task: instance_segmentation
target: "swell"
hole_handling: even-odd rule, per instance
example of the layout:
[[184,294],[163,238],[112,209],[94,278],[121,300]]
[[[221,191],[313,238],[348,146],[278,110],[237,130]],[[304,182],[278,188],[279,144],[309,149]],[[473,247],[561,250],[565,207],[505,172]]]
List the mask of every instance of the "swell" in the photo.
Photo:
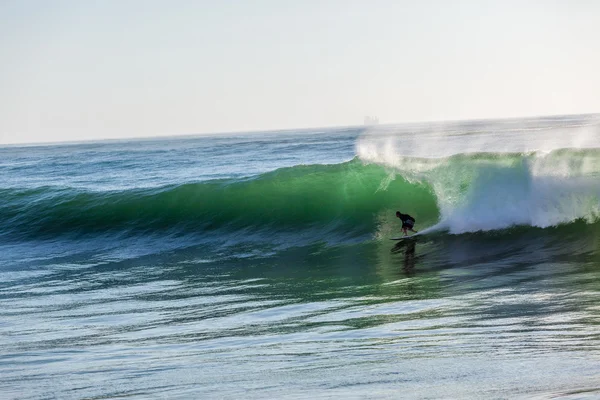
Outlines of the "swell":
[[197,235],[223,238],[222,234],[260,235],[267,240],[278,234],[309,235],[309,241],[319,241],[331,236],[386,237],[397,234],[399,225],[393,214],[398,209],[416,217],[418,230],[426,228],[457,233],[511,229],[515,227],[546,228],[583,221],[596,226],[600,215],[600,151],[596,149],[580,150],[561,149],[548,153],[493,153],[459,154],[444,158],[395,157],[392,163],[377,159],[377,153],[369,152],[371,159],[362,155],[349,162],[331,165],[302,165],[281,169],[246,179],[216,180],[163,187],[158,189],[136,189],[113,191],[86,191],[69,188],[42,187],[33,189],[0,189],[0,234],[5,238],[49,238],[88,235]]
[[394,179],[385,168],[375,165],[363,165],[358,159],[337,165],[310,165],[285,168],[243,180],[217,180],[151,189],[137,189],[109,192],[96,192],[46,187],[29,190],[0,190],[0,232],[6,236],[52,237],[62,235],[111,234],[208,234],[217,230],[227,232],[260,231],[268,235],[279,232],[293,232],[313,228],[365,234],[375,231],[378,214],[391,214],[400,206],[418,205],[417,212],[434,222],[437,218],[436,201],[427,185],[409,183],[402,179]]

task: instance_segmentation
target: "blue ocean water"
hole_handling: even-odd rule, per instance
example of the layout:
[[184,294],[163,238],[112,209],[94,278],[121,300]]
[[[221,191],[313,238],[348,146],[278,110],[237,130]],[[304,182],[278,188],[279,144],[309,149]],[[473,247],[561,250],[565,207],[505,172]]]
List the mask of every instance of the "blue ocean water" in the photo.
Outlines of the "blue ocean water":
[[[592,398],[600,396],[600,119],[596,115],[493,121],[477,121],[329,129],[49,145],[7,146],[0,149],[0,389],[3,398],[338,398]],[[414,216],[424,234],[407,241],[391,241],[401,231],[396,209]]]

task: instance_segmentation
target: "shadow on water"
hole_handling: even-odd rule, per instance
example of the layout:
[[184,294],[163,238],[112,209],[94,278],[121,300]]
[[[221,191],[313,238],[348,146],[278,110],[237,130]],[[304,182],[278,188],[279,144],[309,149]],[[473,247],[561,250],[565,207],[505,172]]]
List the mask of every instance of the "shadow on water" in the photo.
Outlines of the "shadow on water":
[[404,258],[403,267],[402,269],[407,276],[413,276],[415,272],[414,270],[415,268],[416,242],[415,240],[404,240],[399,242],[389,251],[392,253],[404,253]]

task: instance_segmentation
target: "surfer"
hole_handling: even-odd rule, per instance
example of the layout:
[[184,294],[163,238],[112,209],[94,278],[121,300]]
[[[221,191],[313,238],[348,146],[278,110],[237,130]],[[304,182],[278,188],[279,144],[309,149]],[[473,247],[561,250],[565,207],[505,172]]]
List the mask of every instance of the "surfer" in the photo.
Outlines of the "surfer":
[[396,217],[400,218],[402,222],[402,229],[404,233],[404,236],[408,236],[407,230],[417,233],[417,231],[413,229],[415,222],[416,222],[414,218],[407,214],[403,214],[398,211],[396,213]]

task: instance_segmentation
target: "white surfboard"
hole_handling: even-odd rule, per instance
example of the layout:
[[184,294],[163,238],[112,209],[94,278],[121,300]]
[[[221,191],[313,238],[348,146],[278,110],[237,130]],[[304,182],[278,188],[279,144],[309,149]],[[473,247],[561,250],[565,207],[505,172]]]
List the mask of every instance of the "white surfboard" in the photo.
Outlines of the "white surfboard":
[[389,239],[391,240],[403,240],[410,239],[414,237],[419,235],[419,233],[416,233],[416,234],[405,236],[394,238]]
[[389,239],[392,240],[404,240],[413,238],[416,236],[424,235],[429,233],[432,232],[438,231],[442,229],[444,229],[442,224],[439,223],[435,225],[422,230],[414,234],[407,236],[403,236]]

